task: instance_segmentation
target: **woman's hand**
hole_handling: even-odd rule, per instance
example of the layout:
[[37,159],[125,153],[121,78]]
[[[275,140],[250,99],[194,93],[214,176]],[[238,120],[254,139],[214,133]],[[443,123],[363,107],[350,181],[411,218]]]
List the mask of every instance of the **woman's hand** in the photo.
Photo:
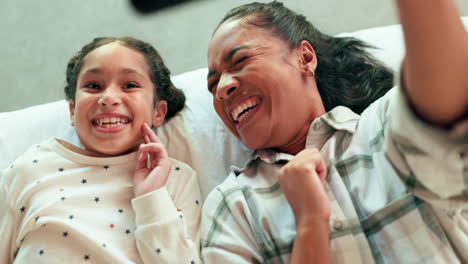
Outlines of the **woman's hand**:
[[137,157],[137,163],[133,179],[135,198],[163,187],[166,183],[172,167],[167,151],[161,141],[146,123],[143,123],[142,130],[145,143],[141,144],[138,150]]
[[331,255],[329,235],[330,204],[326,193],[323,184],[327,174],[325,161],[318,149],[305,149],[297,154],[293,159],[280,170],[279,175],[279,181],[287,199],[292,208],[296,222],[296,235],[291,256],[291,264],[304,263],[309,263],[312,259],[317,263],[331,263]]
[[325,222],[328,226],[328,222],[330,215],[330,207],[328,198],[322,183],[326,177],[327,174],[325,161],[318,149],[305,149],[297,154],[292,160],[282,167],[279,173],[279,181],[287,199],[292,208],[296,220],[296,224],[298,228],[304,227],[313,228],[312,225],[318,222]]

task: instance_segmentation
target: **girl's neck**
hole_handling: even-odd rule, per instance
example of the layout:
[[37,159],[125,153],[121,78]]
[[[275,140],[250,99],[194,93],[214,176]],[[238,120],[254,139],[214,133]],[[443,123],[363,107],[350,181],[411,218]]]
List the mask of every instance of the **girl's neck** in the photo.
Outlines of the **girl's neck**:
[[64,141],[60,139],[56,139],[59,144],[71,151],[82,155],[94,157],[109,157],[109,155],[107,155],[90,151],[85,149],[80,148],[68,142]]

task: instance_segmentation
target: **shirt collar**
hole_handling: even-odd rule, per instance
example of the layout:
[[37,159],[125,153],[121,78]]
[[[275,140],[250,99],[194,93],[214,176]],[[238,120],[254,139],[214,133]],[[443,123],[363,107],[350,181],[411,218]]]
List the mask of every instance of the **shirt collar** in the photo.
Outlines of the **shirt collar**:
[[[306,141],[306,148],[316,148],[320,149],[335,131],[339,130],[343,130],[351,133],[355,132],[360,116],[347,107],[342,106],[338,106],[321,116],[314,119],[309,129]],[[261,149],[253,152],[250,159],[244,168],[239,168],[231,165],[231,169],[234,173],[239,174],[246,170],[250,166],[254,164],[258,159],[271,164],[280,163],[286,163],[292,159],[294,155],[278,152],[272,149]]]
[[319,117],[313,120],[308,133],[306,141],[306,148],[316,148],[321,149],[323,145],[335,131],[343,130],[353,134],[355,132],[359,119],[359,115],[355,113],[350,109],[346,107],[342,106],[337,106],[330,111]]
[[325,121],[328,125],[332,127],[336,130],[345,130],[351,133],[355,133],[360,116],[347,107],[343,106],[337,106],[330,111],[320,117],[319,118]]

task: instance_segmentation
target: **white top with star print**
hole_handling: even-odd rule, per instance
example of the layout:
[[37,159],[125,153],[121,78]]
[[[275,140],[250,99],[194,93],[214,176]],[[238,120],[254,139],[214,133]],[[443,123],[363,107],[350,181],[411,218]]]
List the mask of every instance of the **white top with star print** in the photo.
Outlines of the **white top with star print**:
[[173,167],[165,187],[134,199],[132,176],[136,160],[136,152],[116,157],[92,157],[79,154],[70,150],[53,138],[31,148],[8,168],[2,171],[0,177],[0,263],[175,263],[199,263],[199,234],[201,203],[201,197],[196,174],[187,164],[171,159]]

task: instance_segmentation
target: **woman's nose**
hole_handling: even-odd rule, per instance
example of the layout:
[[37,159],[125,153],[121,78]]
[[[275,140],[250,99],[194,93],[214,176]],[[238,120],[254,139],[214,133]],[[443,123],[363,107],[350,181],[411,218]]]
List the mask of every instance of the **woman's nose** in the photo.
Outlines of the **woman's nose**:
[[216,97],[218,100],[222,100],[226,99],[231,95],[233,94],[235,90],[239,87],[239,84],[237,80],[230,74],[226,74],[226,73],[221,75],[220,79],[218,82],[218,86],[216,90]]

